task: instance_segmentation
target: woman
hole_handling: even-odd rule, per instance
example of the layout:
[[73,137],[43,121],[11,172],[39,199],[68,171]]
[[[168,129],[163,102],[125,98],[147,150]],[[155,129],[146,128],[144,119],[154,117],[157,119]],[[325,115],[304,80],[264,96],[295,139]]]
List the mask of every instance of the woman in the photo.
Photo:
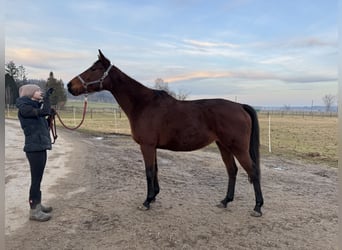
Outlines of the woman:
[[41,204],[41,192],[40,187],[47,159],[47,150],[52,150],[50,133],[46,117],[51,114],[51,107],[49,97],[53,91],[51,87],[44,96],[39,86],[34,84],[27,84],[19,88],[19,97],[16,101],[16,105],[18,109],[18,117],[25,136],[25,140],[24,151],[29,162],[31,175],[31,183],[29,195],[30,215],[30,220],[41,221],[48,221],[51,217],[52,207],[46,207]]

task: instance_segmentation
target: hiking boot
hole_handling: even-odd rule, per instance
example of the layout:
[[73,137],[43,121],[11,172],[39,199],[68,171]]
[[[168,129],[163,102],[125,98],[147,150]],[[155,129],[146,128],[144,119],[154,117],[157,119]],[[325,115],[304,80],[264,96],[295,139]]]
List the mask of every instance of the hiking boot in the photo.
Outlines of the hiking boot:
[[52,212],[53,208],[50,206],[43,206],[41,203],[41,211],[45,213],[48,213]]
[[51,219],[51,215],[43,212],[42,209],[41,204],[37,204],[35,208],[34,209],[30,209],[30,215],[29,219],[31,220],[38,221],[42,222],[47,221]]

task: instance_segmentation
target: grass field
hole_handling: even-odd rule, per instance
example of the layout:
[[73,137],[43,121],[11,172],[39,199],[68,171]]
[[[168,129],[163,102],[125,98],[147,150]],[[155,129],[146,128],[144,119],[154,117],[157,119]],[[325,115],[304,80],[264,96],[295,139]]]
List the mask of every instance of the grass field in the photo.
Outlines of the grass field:
[[[265,114],[259,114],[261,149],[262,155],[276,155],[291,159],[295,158],[307,161],[311,163],[323,163],[336,168],[338,156],[337,151],[338,146],[337,135],[337,123],[338,119],[335,117],[313,117],[309,116],[305,117],[300,116],[280,115],[272,115],[270,119],[271,121],[271,152],[269,152],[269,117]],[[83,132],[96,134],[111,133],[130,134],[130,128],[128,120],[124,113],[120,111],[116,105],[106,103],[102,104],[89,102],[85,121],[79,130]],[[68,111],[59,111],[64,123],[71,127],[76,125],[81,121],[83,102],[70,102]],[[6,117],[16,118],[16,110],[6,111]],[[213,147],[217,145],[210,145],[209,149]],[[61,126],[58,120],[56,125]]]
[[337,167],[338,154],[337,153],[338,144],[337,133],[337,127],[338,117],[306,117],[304,118],[300,116],[271,116],[271,146],[272,152],[269,153],[269,134],[269,117],[266,115],[259,115],[260,130],[261,136],[262,154],[273,154],[284,156],[287,156],[291,158],[299,158],[311,162],[320,162],[325,163],[330,166]]

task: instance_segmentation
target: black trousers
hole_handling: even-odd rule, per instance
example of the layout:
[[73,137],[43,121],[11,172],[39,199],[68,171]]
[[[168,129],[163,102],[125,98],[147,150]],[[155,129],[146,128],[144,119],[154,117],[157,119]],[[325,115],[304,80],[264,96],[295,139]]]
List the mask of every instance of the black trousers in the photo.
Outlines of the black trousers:
[[29,194],[29,200],[30,206],[32,209],[36,207],[36,205],[40,203],[41,201],[41,192],[40,188],[43,175],[47,159],[47,153],[45,149],[44,151],[30,152],[26,152],[26,155],[30,165],[31,179],[31,184]]

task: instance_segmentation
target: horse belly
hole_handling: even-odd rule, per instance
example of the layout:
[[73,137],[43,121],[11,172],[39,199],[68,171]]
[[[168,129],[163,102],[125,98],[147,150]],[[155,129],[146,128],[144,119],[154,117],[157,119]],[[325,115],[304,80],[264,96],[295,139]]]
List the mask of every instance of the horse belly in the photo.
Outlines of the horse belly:
[[195,132],[189,133],[185,133],[179,132],[181,133],[172,133],[173,135],[174,136],[170,137],[165,141],[161,140],[157,147],[162,149],[166,149],[174,151],[191,151],[199,149],[204,147],[208,145],[214,141],[215,140],[215,136],[209,132],[200,134]]

